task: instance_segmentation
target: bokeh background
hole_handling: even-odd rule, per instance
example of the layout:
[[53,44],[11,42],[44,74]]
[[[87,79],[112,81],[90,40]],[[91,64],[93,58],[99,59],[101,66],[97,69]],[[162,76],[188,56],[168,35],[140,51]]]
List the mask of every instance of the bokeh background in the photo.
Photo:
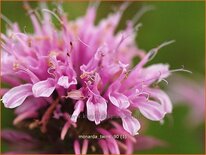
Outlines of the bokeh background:
[[[205,62],[205,34],[205,17],[204,2],[175,2],[133,2],[129,7],[124,14],[118,29],[124,28],[126,21],[134,16],[143,5],[153,5],[156,9],[145,14],[140,20],[143,25],[138,33],[137,40],[138,47],[147,51],[159,45],[164,41],[173,40],[177,41],[173,44],[162,49],[151,63],[169,63],[172,69],[181,68],[182,64],[187,69],[193,72],[192,74],[180,73],[181,75],[198,82],[202,80],[204,82]],[[147,130],[145,134],[154,136],[167,142],[169,146],[162,148],[157,148],[145,151],[141,151],[136,153],[186,153],[204,153],[204,130],[204,119],[203,117],[199,124],[193,126],[194,120],[189,121],[186,119],[188,115],[193,109],[188,107],[187,103],[181,104],[177,103],[174,108],[173,113],[165,118],[164,124],[160,124],[159,122],[150,122]],[[23,31],[25,29],[28,33],[32,31],[32,26],[29,17],[23,8],[22,2],[9,2],[3,1],[1,4],[1,12],[12,21],[18,22]],[[63,5],[64,10],[68,13],[70,19],[73,19],[84,14],[88,4],[87,2],[64,2]],[[110,12],[114,10],[114,7],[118,6],[120,2],[101,2],[98,10],[97,21],[106,16]],[[14,117],[12,110],[5,109],[2,105],[1,111],[2,119],[2,128],[13,128],[12,121]],[[1,25],[1,32],[5,33],[6,25],[2,20]],[[2,147],[2,151],[6,151],[8,148],[3,142]],[[37,2],[30,2],[32,7],[37,7]],[[49,2],[49,6],[54,8],[56,3]],[[201,87],[205,87],[203,83]],[[166,87],[170,87],[170,83],[169,85]]]

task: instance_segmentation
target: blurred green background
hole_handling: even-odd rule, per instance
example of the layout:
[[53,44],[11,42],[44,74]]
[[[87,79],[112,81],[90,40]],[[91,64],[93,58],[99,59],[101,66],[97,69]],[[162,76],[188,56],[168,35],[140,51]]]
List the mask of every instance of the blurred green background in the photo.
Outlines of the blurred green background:
[[[162,42],[175,39],[175,43],[164,48],[160,52],[151,63],[157,63],[161,62],[170,64],[172,69],[181,68],[182,64],[187,69],[194,73],[186,75],[195,80],[195,79],[204,78],[204,68],[205,58],[204,54],[205,48],[205,36],[204,38],[205,31],[204,2],[175,2],[133,2],[129,7],[124,14],[119,27],[120,29],[124,27],[126,21],[134,16],[143,5],[153,5],[156,9],[145,14],[140,20],[143,25],[138,33],[137,42],[139,47],[147,51],[161,44]],[[188,127],[188,124],[193,122],[185,122],[185,118],[186,118],[191,109],[184,105],[174,107],[173,115],[166,117],[164,125],[157,122],[150,122],[149,127],[145,134],[154,136],[168,142],[169,146],[164,148],[157,148],[145,151],[137,152],[138,153],[187,153],[204,153],[204,122],[198,126],[194,127]],[[26,25],[26,32],[32,32],[32,27],[29,18],[22,6],[22,2],[7,2],[3,1],[1,6],[2,8],[2,13],[12,21],[17,21],[22,29],[23,30]],[[70,19],[74,19],[79,16],[84,14],[88,4],[87,2],[64,2],[63,5],[64,10],[68,13]],[[120,2],[101,2],[98,10],[97,21],[104,17],[110,12],[112,11],[115,6],[119,5]],[[12,128],[12,120],[14,116],[11,110],[4,109],[2,105],[2,128]],[[5,33],[5,23],[1,22],[1,31]],[[32,2],[31,4],[32,8],[37,6],[37,2]],[[6,150],[6,145],[3,143],[3,151]],[[49,6],[54,7],[54,3],[50,3]]]

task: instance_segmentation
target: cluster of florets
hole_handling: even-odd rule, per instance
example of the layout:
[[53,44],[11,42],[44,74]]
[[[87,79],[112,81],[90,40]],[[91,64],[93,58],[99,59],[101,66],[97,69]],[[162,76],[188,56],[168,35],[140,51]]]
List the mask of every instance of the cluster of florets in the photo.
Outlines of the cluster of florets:
[[[15,126],[23,122],[30,130],[40,129],[42,133],[48,133],[55,128],[60,140],[69,141],[74,145],[74,152],[77,154],[84,154],[91,151],[98,152],[96,148],[102,148],[102,152],[106,154],[132,153],[136,140],[133,136],[137,134],[140,128],[140,124],[137,117],[133,116],[133,112],[137,111],[147,118],[154,121],[159,121],[163,120],[164,116],[172,111],[172,106],[169,98],[166,93],[158,88],[153,86],[153,84],[161,81],[170,75],[169,66],[166,64],[156,64],[146,67],[144,65],[151,60],[160,48],[170,43],[170,42],[165,43],[147,53],[137,48],[135,41],[135,37],[138,27],[134,21],[128,21],[126,28],[118,33],[115,33],[116,28],[125,9],[127,4],[123,4],[117,12],[109,16],[96,25],[94,24],[96,12],[96,6],[89,7],[85,16],[73,21],[67,21],[66,15],[60,10],[57,14],[43,7],[40,21],[26,3],[25,7],[29,12],[34,28],[34,33],[30,34],[26,34],[21,32],[17,24],[10,23],[10,28],[6,35],[1,33],[2,41],[1,77],[3,82],[9,84],[9,88],[2,89],[3,94],[2,101],[6,108],[16,108],[15,112],[17,116],[14,121]],[[121,140],[113,138],[93,140],[90,141],[78,139],[77,135],[84,134],[95,134],[103,135],[124,134],[128,138]],[[60,23],[59,31],[51,22],[51,15],[55,16]],[[139,57],[140,61],[133,69],[132,65],[132,61],[134,57]],[[84,146],[80,150],[80,142]],[[91,149],[87,146],[92,145]]]

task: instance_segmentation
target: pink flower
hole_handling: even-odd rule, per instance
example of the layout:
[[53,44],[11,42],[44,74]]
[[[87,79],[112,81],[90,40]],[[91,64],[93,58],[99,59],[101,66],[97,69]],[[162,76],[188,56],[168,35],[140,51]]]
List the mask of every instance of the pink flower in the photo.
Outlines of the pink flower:
[[[152,87],[154,83],[162,81],[170,75],[169,66],[166,64],[158,64],[145,67],[145,64],[153,58],[159,49],[172,42],[167,42],[153,49],[146,54],[141,50],[137,48],[135,41],[135,21],[129,21],[125,29],[116,34],[115,30],[128,3],[124,3],[116,13],[111,14],[97,25],[94,24],[96,13],[96,6],[90,6],[87,11],[86,15],[74,21],[67,21],[66,15],[59,9],[57,14],[47,9],[42,3],[42,14],[40,22],[27,3],[24,4],[29,13],[34,27],[34,33],[30,34],[25,34],[21,32],[17,24],[12,24],[6,35],[2,33],[2,67],[1,76],[4,83],[9,82],[11,89],[6,92],[2,98],[3,104],[8,108],[16,108],[17,117],[14,121],[14,125],[25,121],[29,122],[29,129],[40,128],[42,133],[49,133],[53,131],[60,136],[54,138],[53,144],[59,143],[59,139],[67,141],[68,137],[70,142],[74,145],[73,153],[86,155],[87,151],[100,152],[99,148],[102,148],[102,153],[109,154],[132,153],[136,140],[132,137],[137,134],[141,127],[138,119],[133,115],[133,111],[138,111],[147,118],[154,121],[161,121],[167,113],[172,113],[172,108],[171,101],[165,92],[159,89]],[[96,140],[78,140],[77,134],[93,133],[112,136],[113,131],[120,134],[119,130],[129,138],[123,141],[113,138]],[[60,26],[59,30],[51,23],[52,15],[59,20]],[[136,56],[140,57],[140,62],[132,69],[132,59]],[[108,116],[115,117],[114,126],[111,125],[112,118]],[[91,150],[87,148],[89,144],[94,148]],[[87,118],[81,118],[83,114]],[[121,150],[120,148],[129,148]],[[82,143],[82,150],[80,147]]]

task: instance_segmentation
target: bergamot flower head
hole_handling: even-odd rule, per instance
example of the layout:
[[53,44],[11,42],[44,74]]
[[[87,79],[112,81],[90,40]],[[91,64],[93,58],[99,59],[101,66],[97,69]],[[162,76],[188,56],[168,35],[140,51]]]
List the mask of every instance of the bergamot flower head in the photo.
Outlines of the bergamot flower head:
[[[29,34],[21,32],[17,23],[9,23],[10,28],[8,29],[6,34],[1,34],[2,38],[2,45],[1,73],[2,81],[9,84],[9,88],[5,88],[3,92],[2,102],[6,108],[15,108],[15,112],[17,116],[14,121],[14,125],[19,125],[28,131],[33,136],[38,132],[40,139],[44,137],[42,141],[49,143],[60,148],[48,150],[48,147],[42,148],[40,152],[52,153],[69,153],[83,154],[90,153],[100,153],[109,154],[132,153],[137,140],[136,136],[141,128],[141,124],[136,116],[132,115],[134,111],[138,111],[146,118],[153,121],[162,121],[165,115],[172,112],[172,105],[170,100],[166,93],[158,87],[154,87],[153,84],[162,81],[170,75],[169,64],[156,64],[144,67],[157,53],[160,48],[173,42],[174,41],[166,42],[153,49],[147,53],[137,47],[135,39],[138,30],[141,24],[136,24],[135,20],[129,20],[124,30],[115,32],[124,11],[129,3],[125,3],[120,6],[117,12],[111,14],[96,25],[94,24],[95,20],[97,5],[90,5],[84,16],[72,21],[68,20],[66,15],[61,9],[57,9],[56,13],[48,10],[42,2],[41,7],[41,16],[37,16],[36,11],[32,10],[26,2],[25,7],[29,14],[34,28],[34,32]],[[100,135],[105,138],[81,139],[78,135]],[[132,61],[134,57],[140,57],[140,62],[134,67],[132,67]],[[59,22],[60,28],[56,28],[52,22],[52,18],[56,18]],[[114,137],[115,134],[124,134],[126,138],[120,139]],[[7,135],[13,133],[11,132],[6,132]]]

